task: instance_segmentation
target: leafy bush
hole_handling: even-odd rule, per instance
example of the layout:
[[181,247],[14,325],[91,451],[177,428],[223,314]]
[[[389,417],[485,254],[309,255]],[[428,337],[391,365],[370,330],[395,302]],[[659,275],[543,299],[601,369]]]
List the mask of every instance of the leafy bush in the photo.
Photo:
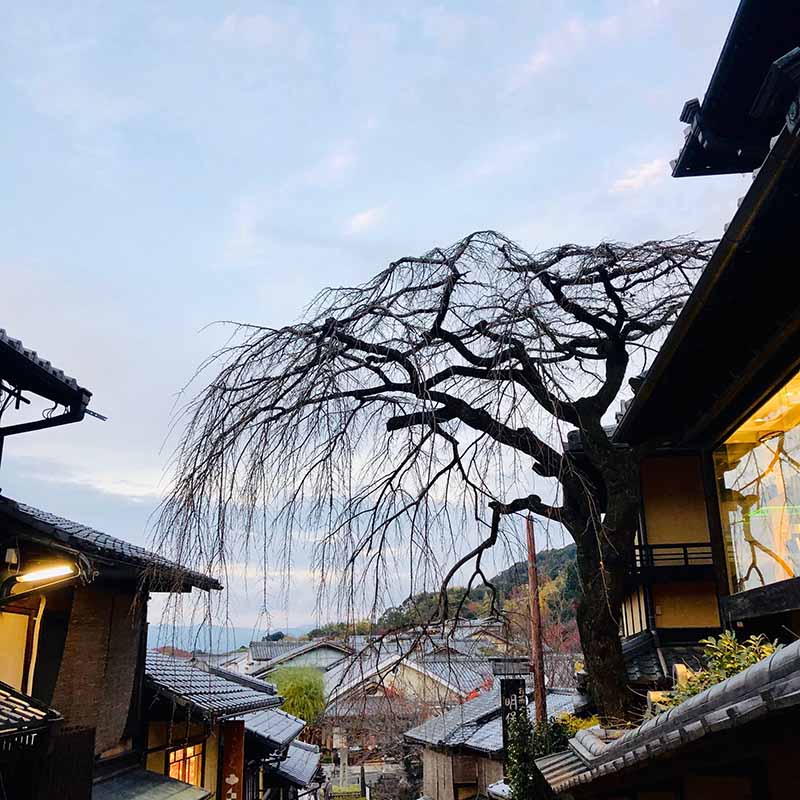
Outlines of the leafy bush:
[[323,711],[325,706],[323,677],[320,670],[310,667],[283,667],[268,675],[268,680],[275,683],[279,694],[283,696],[285,700],[282,709],[288,713],[301,718],[308,723],[313,723]]
[[691,675],[684,686],[677,689],[670,700],[670,705],[676,705],[714,685],[740,672],[774,653],[779,647],[777,641],[770,642],[763,634],[749,636],[743,643],[737,640],[735,632],[725,631],[718,638],[710,637],[699,642],[704,646],[704,657],[706,668]]
[[587,728],[593,727],[599,724],[599,718],[595,715],[587,717],[579,717],[573,714],[562,714],[557,717],[559,722],[566,730],[568,739],[573,738],[579,730]]
[[509,737],[507,759],[507,781],[511,790],[512,800],[530,800],[534,798],[551,796],[544,780],[535,766],[534,760],[541,757],[565,750],[569,741],[579,729],[598,724],[598,719],[594,717],[584,719],[568,714],[552,717],[541,723],[532,723],[526,710],[513,715],[509,721]]

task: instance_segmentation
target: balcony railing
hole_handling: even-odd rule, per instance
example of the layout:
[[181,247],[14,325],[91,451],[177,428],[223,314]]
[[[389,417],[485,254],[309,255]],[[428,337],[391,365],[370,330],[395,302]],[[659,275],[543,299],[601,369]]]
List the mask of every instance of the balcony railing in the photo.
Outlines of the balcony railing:
[[635,545],[634,568],[637,572],[651,569],[693,567],[713,567],[713,556],[710,543],[706,542],[693,542],[695,543],[669,544]]

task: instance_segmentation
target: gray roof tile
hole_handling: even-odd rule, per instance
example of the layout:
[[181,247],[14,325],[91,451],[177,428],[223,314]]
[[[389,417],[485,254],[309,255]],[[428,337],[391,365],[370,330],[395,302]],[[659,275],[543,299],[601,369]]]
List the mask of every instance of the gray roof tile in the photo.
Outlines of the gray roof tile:
[[50,724],[61,719],[57,711],[51,709],[44,704],[0,681],[0,739],[7,737],[46,729]]
[[[492,689],[483,693],[476,698],[455,707],[443,715],[432,718],[405,733],[406,739],[423,744],[448,747],[464,747],[486,753],[494,753],[502,751],[502,728],[499,680]],[[572,711],[574,706],[574,694],[568,691],[550,690],[547,694],[547,715],[551,716]],[[527,708],[532,717],[536,708],[531,700]],[[528,687],[529,696],[533,692],[532,682]]]
[[305,727],[305,721],[279,709],[270,709],[250,713],[243,716],[246,730],[251,733],[265,740],[272,747],[277,748],[284,747],[295,739]]
[[88,556],[94,555],[117,562],[131,565],[142,570],[153,570],[154,577],[164,580],[167,585],[177,582],[203,589],[221,589],[219,582],[208,575],[185,569],[176,563],[136,545],[114,537],[88,526],[13,500],[7,497],[0,497],[0,513],[52,536]]
[[207,800],[212,794],[206,789],[195,787],[172,778],[139,768],[116,774],[105,780],[95,783],[92,790],[92,800]]
[[204,670],[185,661],[149,651],[146,660],[146,676],[148,683],[155,692],[174,700],[180,704],[190,705],[208,718],[239,715],[254,711],[276,707],[282,703],[282,698],[269,692],[268,685],[261,691]]
[[312,782],[318,770],[321,758],[321,754],[316,746],[301,742],[294,742],[289,746],[286,758],[280,762],[276,770],[277,774],[299,787],[305,787]]
[[554,777],[551,786],[560,793],[579,783],[586,783],[600,776],[636,767],[654,757],[668,752],[696,739],[759,719],[788,708],[800,706],[800,641],[797,641],[738,674],[690,698],[681,704],[620,735],[597,728],[581,730],[570,742],[570,750],[584,762],[586,769],[564,777]]
[[[88,404],[91,393],[79,385],[76,379],[65,374],[63,370],[53,366],[50,361],[39,356],[35,350],[25,347],[22,341],[9,336],[5,329],[0,328],[0,355],[7,356],[12,359],[19,357],[23,358],[50,380],[54,380],[64,385],[64,387],[72,391],[83,395],[84,405]],[[23,389],[28,389],[26,385]]]
[[351,652],[347,646],[339,642],[328,640],[314,640],[302,642],[281,640],[275,641],[261,640],[251,642],[249,646],[252,658],[256,661],[263,661],[279,663],[295,656],[323,647],[327,647],[342,651],[343,656]]

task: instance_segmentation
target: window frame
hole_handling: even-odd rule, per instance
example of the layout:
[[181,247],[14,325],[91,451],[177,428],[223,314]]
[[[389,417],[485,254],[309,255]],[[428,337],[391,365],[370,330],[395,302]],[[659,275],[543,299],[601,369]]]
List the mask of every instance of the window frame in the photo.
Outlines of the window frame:
[[[197,755],[193,755],[188,758],[179,759],[173,762],[170,761],[170,756],[174,753],[187,750],[194,747],[200,747],[200,783],[196,785],[200,788],[204,788],[206,767],[206,739],[204,738],[198,741],[189,741],[177,746],[169,747],[164,751],[164,775],[171,778],[170,768],[173,764],[197,758]],[[183,780],[180,778],[173,778],[176,780]]]

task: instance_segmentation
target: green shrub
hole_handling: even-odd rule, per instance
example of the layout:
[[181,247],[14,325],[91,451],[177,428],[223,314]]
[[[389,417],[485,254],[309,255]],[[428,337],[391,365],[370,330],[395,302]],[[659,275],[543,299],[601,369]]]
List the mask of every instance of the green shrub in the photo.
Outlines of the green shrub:
[[268,675],[268,680],[276,684],[279,693],[285,700],[282,709],[288,713],[301,718],[308,723],[313,723],[323,711],[325,706],[323,677],[321,671],[312,667],[284,667],[276,670]]
[[725,631],[718,638],[710,637],[699,642],[705,647],[703,653],[706,666],[703,670],[693,673],[688,679],[685,685],[675,691],[669,701],[669,705],[676,705],[714,685],[740,672],[774,653],[779,647],[777,641],[770,642],[763,634],[749,636],[743,643],[738,641],[734,632]]
[[573,738],[579,730],[587,728],[593,727],[599,724],[599,718],[595,715],[587,717],[579,717],[573,714],[562,714],[557,717],[558,722],[565,727],[568,738]]
[[507,758],[507,773],[506,778],[511,791],[512,800],[530,800],[534,798],[553,796],[534,764],[535,759],[567,749],[569,739],[581,728],[597,724],[597,718],[582,719],[569,714],[550,718],[542,723],[532,723],[526,710],[515,714],[509,719],[509,736]]

